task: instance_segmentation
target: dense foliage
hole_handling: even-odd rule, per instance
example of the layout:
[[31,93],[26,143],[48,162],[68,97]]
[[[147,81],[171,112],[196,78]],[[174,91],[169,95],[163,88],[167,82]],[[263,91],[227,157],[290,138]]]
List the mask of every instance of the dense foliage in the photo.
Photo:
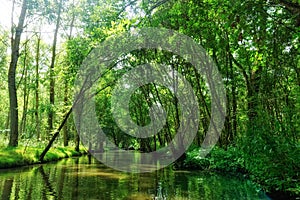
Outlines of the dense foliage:
[[[78,70],[90,51],[107,38],[116,34],[142,27],[159,27],[175,30],[192,38],[205,49],[215,62],[222,76],[226,91],[227,107],[224,128],[216,148],[205,158],[199,157],[199,150],[208,127],[211,116],[211,98],[208,87],[203,78],[192,65],[179,56],[159,49],[140,49],[121,56],[111,68],[98,80],[99,91],[95,97],[98,121],[106,134],[119,148],[150,152],[166,146],[171,141],[179,127],[181,109],[176,97],[168,88],[153,83],[142,86],[132,95],[129,107],[132,120],[142,127],[150,123],[149,108],[158,101],[168,112],[166,124],[158,134],[144,139],[128,136],[118,127],[112,115],[111,94],[116,81],[129,71],[144,63],[155,63],[170,66],[185,77],[190,83],[198,99],[200,118],[198,131],[191,149],[178,161],[177,166],[192,169],[213,170],[246,174],[269,192],[281,191],[296,195],[300,194],[300,67],[300,3],[296,0],[250,0],[246,1],[200,0],[159,0],[127,1],[111,0],[107,1],[91,0],[56,1],[24,0],[14,2],[13,9],[18,6],[22,12],[16,16],[17,10],[13,10],[11,30],[0,25],[0,91],[2,99],[0,105],[0,130],[1,146],[42,146],[46,145],[62,122],[62,137],[56,140],[59,145],[74,146],[79,150],[79,139],[72,118],[63,120],[72,106],[74,82]],[[47,26],[55,31],[48,31]]]

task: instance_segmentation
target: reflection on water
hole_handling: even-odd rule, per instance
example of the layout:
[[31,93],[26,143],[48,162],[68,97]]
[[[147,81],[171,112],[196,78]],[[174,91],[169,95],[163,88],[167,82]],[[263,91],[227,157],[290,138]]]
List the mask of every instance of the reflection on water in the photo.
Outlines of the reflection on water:
[[4,170],[0,170],[0,198],[4,200],[13,199],[31,199],[35,200],[40,199],[71,199],[132,200],[167,200],[171,199],[177,200],[192,199],[199,200],[203,199],[207,200],[230,199],[269,199],[263,194],[258,192],[251,182],[230,177],[204,173],[200,172],[174,171],[171,169],[163,169],[152,173],[134,174],[119,172],[109,168],[93,160],[91,164],[88,164],[88,157],[75,158],[65,159],[55,163],[25,167],[16,169]]

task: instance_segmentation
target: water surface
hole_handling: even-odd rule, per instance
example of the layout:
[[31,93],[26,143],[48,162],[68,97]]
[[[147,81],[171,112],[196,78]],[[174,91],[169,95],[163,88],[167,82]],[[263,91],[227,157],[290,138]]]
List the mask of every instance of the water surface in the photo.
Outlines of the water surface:
[[87,157],[65,159],[54,163],[40,165],[36,165],[13,169],[5,170],[0,170],[0,198],[4,200],[13,199],[24,199],[28,200],[49,199],[80,199],[121,200],[145,200],[149,199],[162,200],[164,199],[169,200],[199,200],[203,199],[208,200],[229,199],[227,200],[254,199],[268,199],[263,193],[259,192],[257,188],[249,181],[228,176],[222,176],[217,174],[197,171],[175,171],[170,168],[161,169],[152,173],[133,174],[116,171],[101,164],[94,160],[89,165]]

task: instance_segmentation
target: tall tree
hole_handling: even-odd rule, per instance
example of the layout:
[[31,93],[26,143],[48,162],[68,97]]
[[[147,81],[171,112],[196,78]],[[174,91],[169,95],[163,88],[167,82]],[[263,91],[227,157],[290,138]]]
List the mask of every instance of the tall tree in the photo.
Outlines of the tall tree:
[[[8,75],[8,87],[9,91],[10,109],[10,137],[8,146],[18,146],[18,138],[19,134],[18,129],[18,103],[17,99],[16,78],[16,70],[19,57],[20,42],[26,16],[27,10],[27,0],[23,0],[21,11],[21,13],[19,17],[19,21],[15,31],[12,23],[12,27],[11,49],[11,58]],[[13,3],[12,18],[13,20],[14,6],[14,1]]]
[[[69,86],[70,76],[69,78],[70,73],[69,70],[65,70],[64,73],[65,73],[64,86],[64,100],[65,112],[69,111],[68,110],[69,96]],[[63,128],[64,146],[68,146],[69,138],[69,127],[67,122]],[[70,23],[70,31],[68,37],[68,41],[72,39],[73,30],[75,21],[75,10],[72,10],[71,16],[72,15]],[[72,4],[71,4],[74,9],[75,5],[74,0],[73,0]],[[70,67],[70,63],[67,62],[68,68]]]
[[[23,107],[22,116],[20,124],[20,128],[19,131],[21,135],[26,129],[27,114],[28,110],[29,97],[30,91],[30,87],[28,87],[29,83],[30,75],[30,73],[28,73],[28,66],[30,65],[29,56],[28,46],[29,41],[27,37],[24,46],[24,51],[23,53],[21,52],[22,57],[20,59],[24,60],[23,61],[23,67],[22,78],[24,87],[23,88]],[[18,82],[21,83],[21,82],[22,81]],[[18,86],[17,87],[18,89]]]
[[58,6],[57,16],[53,42],[52,49],[52,55],[50,67],[50,94],[49,98],[50,102],[50,109],[48,115],[48,127],[50,134],[53,129],[54,110],[55,92],[55,83],[54,70],[56,58],[56,50],[58,34],[60,24],[62,7],[62,0],[60,0]]
[[36,58],[35,56],[35,60],[36,62],[35,69],[35,76],[36,74],[35,83],[35,117],[36,125],[37,139],[40,139],[40,128],[39,111],[39,71],[40,53],[40,47],[41,37],[40,33],[37,37]]

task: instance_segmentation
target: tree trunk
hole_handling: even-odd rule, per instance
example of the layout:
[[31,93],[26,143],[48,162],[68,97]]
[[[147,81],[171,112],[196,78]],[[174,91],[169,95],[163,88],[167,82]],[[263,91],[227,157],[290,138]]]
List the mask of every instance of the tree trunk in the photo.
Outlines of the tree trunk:
[[229,58],[231,73],[231,77],[233,80],[231,91],[232,93],[232,125],[232,134],[231,132],[230,137],[232,140],[235,136],[236,138],[237,130],[237,102],[236,85],[236,81],[234,79],[234,75],[233,62],[230,56]]
[[56,49],[58,33],[59,28],[60,24],[61,14],[62,4],[62,0],[59,1],[57,16],[56,27],[55,29],[53,42],[52,49],[52,55],[50,69],[50,94],[49,98],[50,102],[50,109],[48,115],[48,125],[49,133],[51,133],[53,129],[54,110],[55,92],[55,82],[54,71],[56,55]]
[[[67,110],[68,103],[68,90],[69,84],[68,79],[69,77],[67,73],[66,76],[67,77],[64,82],[64,106]],[[68,123],[67,121],[63,129],[64,142],[64,146],[68,146],[69,138],[69,130]],[[71,40],[72,36],[73,29],[74,25],[75,17],[75,13],[73,12],[71,21],[70,26],[70,30],[68,38],[68,40]],[[73,7],[74,5],[74,0],[73,2]],[[65,72],[68,73],[69,73],[69,71]],[[66,110],[65,109],[65,112],[68,111]],[[78,150],[79,152],[79,149]]]
[[[64,147],[68,146],[68,139],[69,141],[68,137],[69,133],[68,135],[68,124],[67,121],[63,129],[64,146],[66,146]],[[65,80],[64,97],[64,104],[65,108],[67,108],[68,102],[68,82],[69,81]]]
[[39,140],[41,136],[40,133],[40,129],[39,114],[38,109],[39,111],[39,69],[40,51],[40,46],[41,36],[39,35],[37,39],[36,60],[36,64],[35,71],[36,75],[35,84],[35,118],[36,126],[37,140]]
[[45,148],[41,155],[40,154],[39,161],[41,161],[42,162],[44,158],[44,157],[48,151],[51,147],[54,142],[58,136],[60,132],[65,124],[69,117],[72,112],[72,107],[65,116],[62,122],[57,130],[51,139],[48,144]]
[[27,86],[28,75],[27,62],[27,56],[28,40],[27,41],[25,44],[24,54],[24,58],[23,62],[24,68],[23,73],[24,71],[24,81],[23,98],[23,108],[22,117],[20,125],[20,129],[19,131],[21,135],[25,130],[26,124],[26,122],[28,106],[29,90]]
[[262,68],[263,67],[259,66],[259,69],[255,71],[252,71],[250,78],[248,90],[248,113],[249,125],[249,129],[255,130],[255,120],[257,116],[258,104],[258,96],[260,83]]
[[75,151],[79,152],[80,150],[79,145],[80,147],[80,139],[79,134],[81,133],[76,133],[75,131],[75,137],[74,135],[75,139]]
[[[66,122],[71,114],[73,110],[73,107],[77,105],[79,103],[84,103],[80,100],[82,99],[77,99],[73,104],[73,105],[66,114],[63,120],[53,136],[52,137],[48,144],[45,148],[41,155],[40,154],[39,161],[43,162],[44,157],[48,151],[51,147],[53,143],[56,139],[63,128]],[[97,91],[94,95],[89,98],[92,98],[99,93],[108,87],[112,86],[109,83],[108,85]],[[76,142],[76,145],[75,150],[79,152],[79,135],[77,134],[78,135],[78,139],[74,142]],[[78,128],[78,131],[80,131],[80,128]]]
[[11,60],[9,68],[8,77],[9,98],[10,106],[10,137],[8,146],[18,146],[18,138],[19,134],[18,129],[18,105],[17,100],[16,79],[16,71],[19,55],[19,49],[21,37],[26,16],[27,8],[27,0],[23,0],[21,12],[19,19],[18,25],[16,29],[14,38],[12,38]]

